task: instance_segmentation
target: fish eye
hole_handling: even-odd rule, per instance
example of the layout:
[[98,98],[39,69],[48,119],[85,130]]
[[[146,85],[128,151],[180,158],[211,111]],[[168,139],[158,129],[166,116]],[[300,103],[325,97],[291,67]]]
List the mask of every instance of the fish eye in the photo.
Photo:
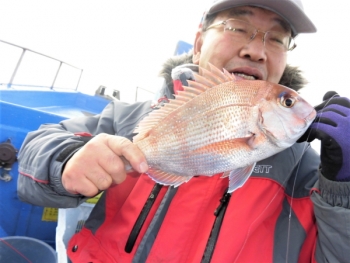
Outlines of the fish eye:
[[296,101],[296,99],[292,97],[282,96],[281,97],[281,105],[284,107],[289,108],[293,107]]

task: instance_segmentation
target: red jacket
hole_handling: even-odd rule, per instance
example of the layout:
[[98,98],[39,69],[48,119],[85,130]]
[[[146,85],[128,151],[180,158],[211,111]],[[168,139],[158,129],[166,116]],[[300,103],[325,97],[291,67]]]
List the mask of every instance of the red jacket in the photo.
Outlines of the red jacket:
[[[292,198],[288,194],[285,187],[294,178],[286,176],[280,176],[281,182],[275,178],[269,178],[264,174],[260,174],[265,169],[268,175],[269,165],[258,165],[251,177],[243,187],[233,192],[227,207],[212,257],[210,262],[286,262],[286,255],[289,262],[315,262],[313,257],[315,248],[317,231],[312,203],[309,195],[301,196],[297,194],[298,180],[294,192],[298,198]],[[68,255],[73,262],[104,262],[132,262],[136,252],[169,187],[162,187],[137,237],[136,242],[129,254],[124,250],[131,232],[155,184],[146,174],[139,177],[128,176],[125,182],[106,191],[95,208],[82,231],[74,236],[71,240],[68,247]],[[149,251],[146,262],[201,262],[206,249],[208,240],[216,218],[214,212],[220,204],[220,200],[225,192],[228,184],[227,178],[222,179],[219,174],[212,177],[199,176],[194,178],[179,187],[168,207],[160,228]],[[278,157],[272,163],[276,169],[285,169],[289,164],[278,166]],[[288,220],[292,203],[291,221]]]

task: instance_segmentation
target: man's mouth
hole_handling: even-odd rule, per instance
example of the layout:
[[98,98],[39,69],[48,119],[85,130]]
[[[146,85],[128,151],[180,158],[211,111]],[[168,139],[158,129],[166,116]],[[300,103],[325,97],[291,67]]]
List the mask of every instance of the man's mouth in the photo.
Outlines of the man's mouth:
[[237,72],[233,72],[233,73],[237,79],[253,80],[255,80],[259,79],[258,77],[253,75],[249,75],[244,73]]

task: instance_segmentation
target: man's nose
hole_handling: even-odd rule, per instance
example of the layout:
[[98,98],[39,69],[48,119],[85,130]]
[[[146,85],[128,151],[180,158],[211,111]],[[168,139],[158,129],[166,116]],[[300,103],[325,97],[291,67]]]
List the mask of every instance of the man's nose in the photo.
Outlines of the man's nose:
[[265,61],[267,57],[266,55],[266,51],[264,41],[265,32],[256,32],[251,38],[249,42],[245,45],[242,47],[241,52],[240,51],[241,56],[248,57],[252,60],[257,61]]

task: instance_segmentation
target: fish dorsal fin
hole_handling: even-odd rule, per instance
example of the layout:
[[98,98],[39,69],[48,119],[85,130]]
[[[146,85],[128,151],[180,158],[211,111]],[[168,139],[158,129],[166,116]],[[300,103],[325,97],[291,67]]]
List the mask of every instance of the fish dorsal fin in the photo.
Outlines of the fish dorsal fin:
[[163,120],[173,112],[177,111],[181,107],[194,98],[205,92],[209,89],[217,85],[227,82],[236,80],[235,79],[234,75],[229,73],[225,68],[223,71],[220,70],[212,64],[208,63],[210,70],[205,69],[200,67],[199,70],[200,74],[194,74],[196,81],[192,81],[188,80],[189,86],[183,86],[184,90],[183,91],[179,91],[177,95],[175,95],[175,99],[170,99],[168,104],[167,102],[161,109],[152,112],[140,122],[138,126],[134,132],[138,134],[132,139],[135,143],[143,139],[148,136],[151,130],[155,127]]
[[212,64],[208,63],[210,70],[210,71],[204,68],[199,68],[200,75],[195,75],[195,77],[196,81],[204,85],[210,86],[211,87],[227,82],[231,81],[235,81],[236,79],[234,75],[229,73],[226,69],[223,69],[223,71],[220,70]]

